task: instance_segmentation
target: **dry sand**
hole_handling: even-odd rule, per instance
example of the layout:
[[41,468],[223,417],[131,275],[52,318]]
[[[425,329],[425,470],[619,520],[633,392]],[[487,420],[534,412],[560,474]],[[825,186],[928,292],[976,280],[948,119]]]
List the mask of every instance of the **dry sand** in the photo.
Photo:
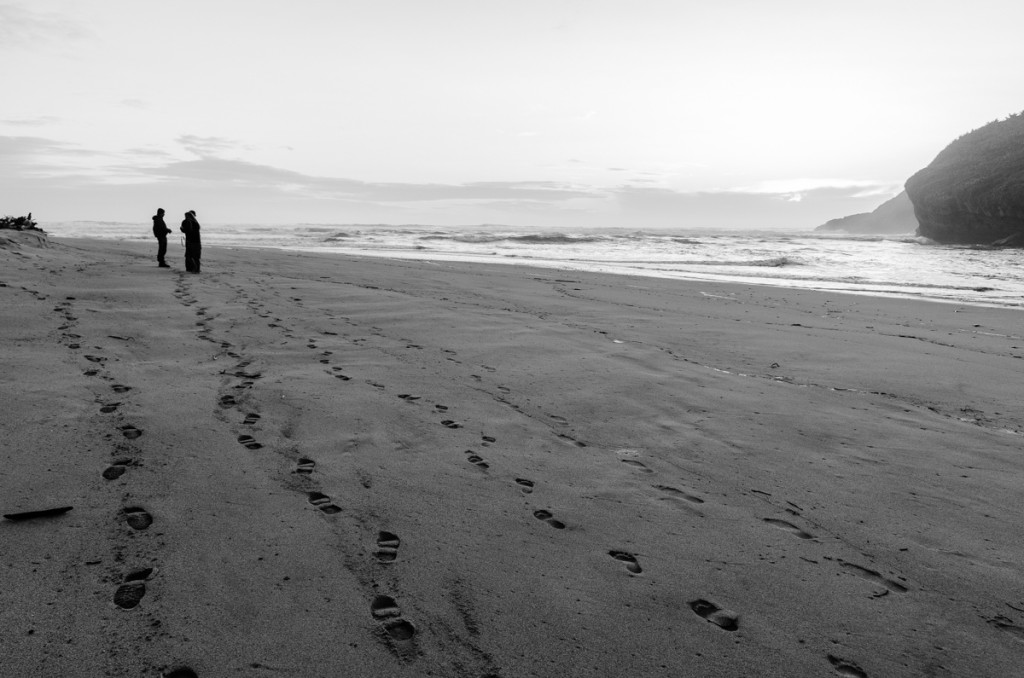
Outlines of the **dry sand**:
[[705,282],[685,282],[513,267],[358,258],[274,251],[207,248],[201,276],[155,264],[155,245],[64,239],[42,248],[10,235],[1,241],[0,510],[5,514],[71,506],[62,515],[0,521],[0,673],[4,676],[448,676],[473,678],[535,676],[1019,676],[1024,655],[1022,329],[1019,311]]

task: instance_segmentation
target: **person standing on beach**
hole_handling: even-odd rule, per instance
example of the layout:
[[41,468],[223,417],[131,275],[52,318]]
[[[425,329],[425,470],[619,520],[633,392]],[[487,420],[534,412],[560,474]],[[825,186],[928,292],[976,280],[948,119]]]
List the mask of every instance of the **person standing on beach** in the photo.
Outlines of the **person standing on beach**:
[[159,267],[169,267],[165,260],[167,248],[167,235],[172,232],[166,225],[163,218],[165,211],[163,208],[159,208],[156,215],[152,217],[153,223],[153,233],[158,241],[158,249],[157,258]]
[[200,225],[196,218],[196,212],[193,210],[185,213],[185,218],[182,222],[180,229],[185,235],[185,253],[186,271],[194,273],[200,273],[201,248],[200,229]]

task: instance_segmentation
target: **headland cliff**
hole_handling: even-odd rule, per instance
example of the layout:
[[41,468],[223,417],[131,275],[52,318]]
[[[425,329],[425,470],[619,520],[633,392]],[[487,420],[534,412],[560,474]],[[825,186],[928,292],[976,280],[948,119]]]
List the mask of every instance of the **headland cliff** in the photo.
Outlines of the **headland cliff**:
[[992,122],[955,140],[941,152],[930,165],[910,177],[905,186],[919,224],[917,233],[942,243],[1024,246],[1024,114],[1015,114],[1004,120]]

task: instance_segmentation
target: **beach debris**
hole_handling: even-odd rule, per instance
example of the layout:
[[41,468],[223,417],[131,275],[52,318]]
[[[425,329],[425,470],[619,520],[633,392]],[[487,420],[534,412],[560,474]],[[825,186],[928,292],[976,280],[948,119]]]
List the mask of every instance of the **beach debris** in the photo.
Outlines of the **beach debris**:
[[5,514],[2,515],[5,519],[13,521],[19,521],[56,516],[61,515],[73,509],[72,505],[58,507]]

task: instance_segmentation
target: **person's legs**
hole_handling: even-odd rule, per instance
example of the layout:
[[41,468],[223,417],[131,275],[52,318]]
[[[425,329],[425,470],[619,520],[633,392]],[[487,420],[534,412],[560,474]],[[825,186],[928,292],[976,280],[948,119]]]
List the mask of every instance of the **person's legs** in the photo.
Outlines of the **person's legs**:
[[167,248],[167,243],[166,238],[159,238],[158,241],[158,254],[157,252],[158,265],[162,267],[166,267],[167,265],[165,259]]
[[186,271],[198,274],[199,270],[200,247],[193,243],[186,243],[185,253],[186,265]]

